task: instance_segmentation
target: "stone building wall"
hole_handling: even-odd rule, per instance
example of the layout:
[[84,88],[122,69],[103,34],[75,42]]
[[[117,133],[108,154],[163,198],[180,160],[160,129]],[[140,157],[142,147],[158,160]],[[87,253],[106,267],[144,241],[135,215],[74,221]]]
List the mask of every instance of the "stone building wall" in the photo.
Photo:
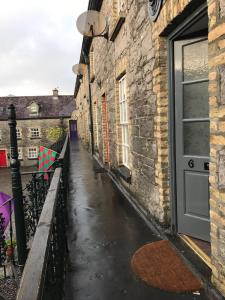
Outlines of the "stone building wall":
[[84,68],[84,73],[79,91],[76,98],[76,105],[77,111],[76,109],[77,122],[77,126],[78,134],[79,138],[83,141],[84,145],[88,148],[90,148],[90,131],[89,110],[89,100],[88,83],[88,79],[87,68]]
[[[18,148],[22,148],[22,155],[21,166],[37,166],[37,159],[28,159],[28,147],[36,147],[43,146],[48,148],[55,142],[58,140],[58,134],[57,129],[62,127],[68,131],[69,125],[69,118],[63,120],[63,124],[60,119],[45,119],[25,120],[17,120],[17,128],[21,130],[21,137],[18,141]],[[9,158],[10,151],[9,129],[7,121],[0,121],[0,127],[2,138],[0,142],[0,149],[6,150]],[[30,138],[30,128],[40,128],[40,134],[41,132],[40,138]],[[9,159],[8,160],[8,167],[9,165]]]
[[210,122],[210,129],[211,133],[210,140],[211,147],[210,152],[210,156],[211,160],[210,165],[210,198],[211,220],[211,240],[212,246],[213,282],[224,295],[225,293],[225,211],[225,121],[225,49],[225,1],[221,0],[220,1],[210,0],[208,2],[209,24],[209,81],[210,79],[209,88]]
[[[108,118],[109,164],[112,170],[121,164],[121,129],[119,123],[118,77],[126,73],[129,117],[129,137],[130,141],[129,158],[129,168],[132,173],[131,183],[127,183],[122,179],[117,178],[150,216],[162,225],[170,225],[171,211],[171,194],[169,164],[168,116],[169,106],[168,75],[168,52],[167,35],[191,12],[205,1],[185,0],[165,0],[160,15],[155,23],[150,21],[147,0],[126,0],[123,14],[125,21],[113,42],[100,38],[93,39],[91,48],[94,59],[94,79],[91,84],[93,97],[98,114],[98,120],[95,120],[95,130],[98,129],[98,149],[99,157],[104,163],[104,136],[102,131],[101,106],[102,96],[106,95]],[[225,68],[225,0],[208,0],[209,30],[209,90],[210,124],[210,202],[211,228],[212,270],[212,280],[216,287],[225,295],[225,193],[225,99]],[[101,12],[108,17],[110,38],[119,17],[116,7],[117,1],[104,0],[102,5]],[[83,124],[85,119],[80,116],[79,124]],[[81,84],[77,98],[83,88]],[[81,135],[85,140],[85,134]]]

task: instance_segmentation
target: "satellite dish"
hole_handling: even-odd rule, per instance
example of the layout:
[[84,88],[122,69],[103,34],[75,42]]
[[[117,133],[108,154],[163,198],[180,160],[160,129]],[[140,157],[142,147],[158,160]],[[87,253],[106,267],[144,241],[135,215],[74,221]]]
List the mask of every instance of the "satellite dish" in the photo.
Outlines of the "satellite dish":
[[78,17],[76,24],[78,29],[81,34],[88,37],[92,37],[101,36],[107,29],[107,23],[106,18],[102,14],[97,11],[91,10],[88,11],[83,13]]
[[86,66],[85,64],[75,64],[72,68],[72,70],[75,74],[79,76],[80,75],[84,75],[84,71]]

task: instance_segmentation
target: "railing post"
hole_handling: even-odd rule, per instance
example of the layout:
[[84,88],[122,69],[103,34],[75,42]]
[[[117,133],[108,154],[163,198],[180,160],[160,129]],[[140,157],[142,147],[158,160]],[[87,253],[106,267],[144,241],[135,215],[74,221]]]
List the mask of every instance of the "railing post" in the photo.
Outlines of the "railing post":
[[12,183],[12,192],[14,200],[14,212],[15,218],[16,236],[18,256],[18,263],[22,268],[25,264],[27,255],[26,240],[26,235],[24,215],[23,204],[22,184],[21,180],[20,167],[20,163],[18,157],[17,137],[16,134],[16,115],[15,108],[13,104],[11,104],[8,109],[8,123],[10,130],[10,136],[11,158],[10,163]]

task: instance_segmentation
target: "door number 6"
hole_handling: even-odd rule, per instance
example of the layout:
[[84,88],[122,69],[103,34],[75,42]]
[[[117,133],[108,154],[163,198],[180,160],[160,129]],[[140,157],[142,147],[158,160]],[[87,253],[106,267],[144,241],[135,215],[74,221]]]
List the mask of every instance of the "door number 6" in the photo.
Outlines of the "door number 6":
[[190,168],[194,168],[194,160],[190,159],[192,160],[189,160],[188,165]]

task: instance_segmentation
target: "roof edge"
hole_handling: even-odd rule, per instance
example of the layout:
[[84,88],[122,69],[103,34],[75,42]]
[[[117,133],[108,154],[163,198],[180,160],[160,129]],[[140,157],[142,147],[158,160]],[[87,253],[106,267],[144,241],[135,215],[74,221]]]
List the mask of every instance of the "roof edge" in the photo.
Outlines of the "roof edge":
[[[84,58],[82,54],[82,51],[84,51],[88,54],[91,46],[92,40],[92,38],[88,37],[83,37],[83,40],[81,50],[80,59],[79,63],[85,63],[84,60]],[[103,0],[89,0],[88,6],[88,10],[93,10],[100,11],[102,6]],[[74,92],[74,98],[76,98],[80,87],[80,82],[77,76],[76,80]]]

